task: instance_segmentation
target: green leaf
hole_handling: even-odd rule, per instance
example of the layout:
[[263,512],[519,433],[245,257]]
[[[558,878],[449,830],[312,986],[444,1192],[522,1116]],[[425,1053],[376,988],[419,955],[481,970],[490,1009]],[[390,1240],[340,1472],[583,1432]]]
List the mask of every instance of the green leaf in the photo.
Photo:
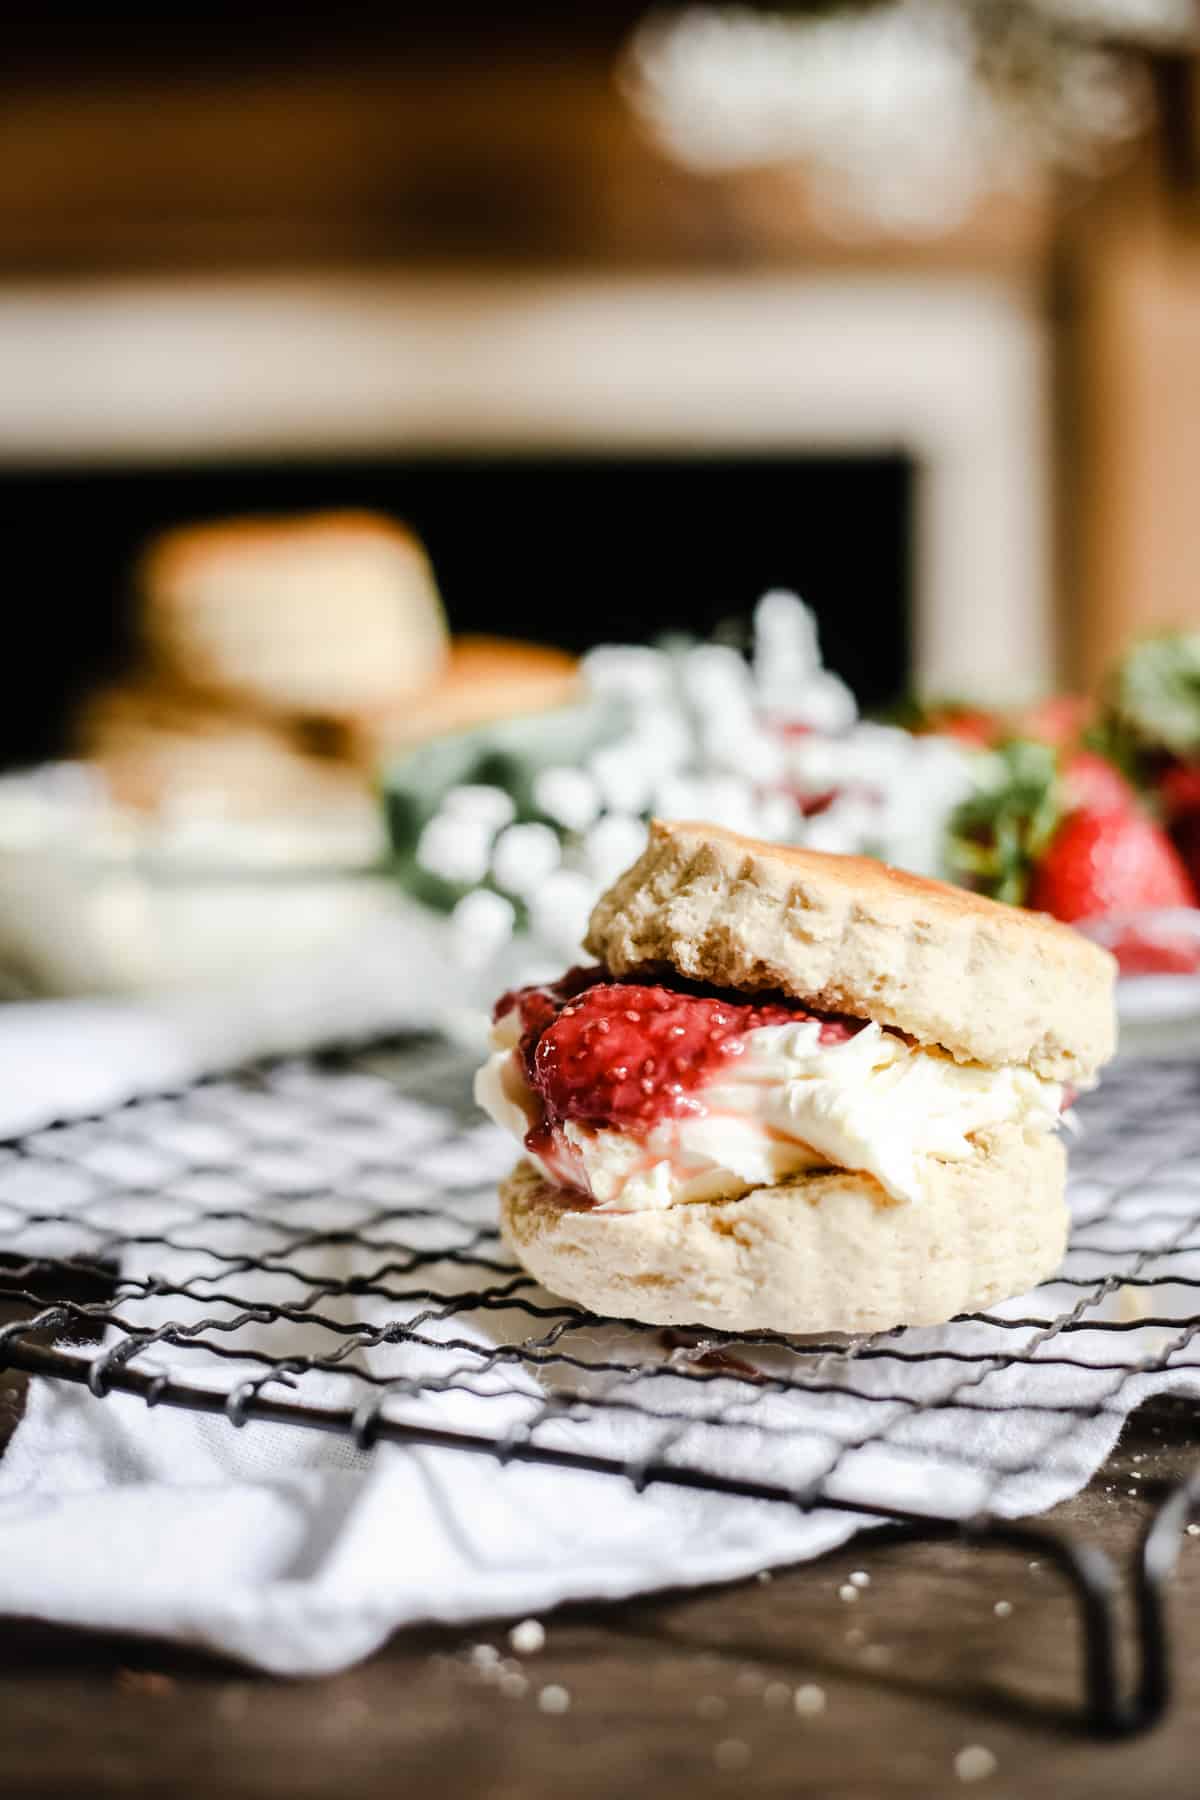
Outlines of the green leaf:
[[433,818],[451,789],[466,784],[498,787],[512,799],[518,821],[540,817],[532,795],[538,773],[556,764],[581,765],[593,750],[619,736],[627,724],[621,703],[592,698],[578,704],[505,720],[466,731],[445,734],[392,758],[381,773],[391,845],[398,858],[411,858],[424,826]]
[[951,819],[948,855],[951,866],[976,890],[1006,902],[1020,904],[1027,893],[1032,870],[1057,828],[1064,810],[1057,752],[1048,745],[1025,739],[1011,739],[981,760],[978,790],[961,804]]
[[1126,758],[1136,758],[1138,750],[1164,750],[1182,758],[1200,753],[1200,630],[1163,633],[1140,642],[1125,657],[1110,682],[1107,715],[1109,731]]

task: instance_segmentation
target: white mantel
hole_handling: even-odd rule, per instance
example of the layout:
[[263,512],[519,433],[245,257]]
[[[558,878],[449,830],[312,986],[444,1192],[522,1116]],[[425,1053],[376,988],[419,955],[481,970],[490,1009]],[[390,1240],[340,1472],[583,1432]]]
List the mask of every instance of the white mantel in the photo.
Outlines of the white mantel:
[[1052,675],[1047,355],[1044,324],[1026,287],[1001,276],[858,274],[631,277],[372,274],[14,285],[0,291],[0,460],[15,465],[381,453],[427,449],[616,452],[765,450],[907,452],[917,467],[915,673],[927,691],[1006,698]]

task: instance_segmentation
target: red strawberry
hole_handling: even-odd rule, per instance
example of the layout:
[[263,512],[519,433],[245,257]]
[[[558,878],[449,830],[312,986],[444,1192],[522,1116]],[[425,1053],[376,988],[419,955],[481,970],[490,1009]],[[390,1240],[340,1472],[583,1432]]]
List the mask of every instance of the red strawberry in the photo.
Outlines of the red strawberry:
[[1177,762],[1168,767],[1162,776],[1158,786],[1158,795],[1164,811],[1169,820],[1200,813],[1200,763],[1189,763]]
[[1051,696],[1028,707],[1015,718],[1012,725],[1013,734],[1057,747],[1063,747],[1078,741],[1088,723],[1092,708],[1092,702],[1083,695],[1060,694]]
[[1061,766],[1061,773],[1069,812],[1077,810],[1098,814],[1129,811],[1136,803],[1136,794],[1132,786],[1115,766],[1095,751],[1080,749],[1067,754]]
[[1199,894],[1200,892],[1200,809],[1181,814],[1174,819],[1171,826],[1171,836],[1175,846],[1183,861]]
[[549,1123],[570,1120],[624,1126],[650,1123],[688,1111],[691,1092],[716,1076],[725,1061],[743,1053],[745,1034],[759,1027],[819,1018],[821,1042],[844,1042],[859,1027],[838,1017],[813,1014],[798,1005],[773,1002],[751,1003],[687,994],[666,986],[601,982],[570,998],[551,1020],[535,1019],[521,1046],[530,1085],[541,1096]]
[[1162,828],[1133,810],[1097,814],[1085,812],[1072,813],[1059,826],[1034,871],[1027,904],[1068,923],[1116,911],[1196,906],[1197,896],[1184,864]]
[[1157,796],[1168,823],[1172,839],[1196,887],[1200,892],[1200,763],[1174,761],[1162,773],[1157,784]]
[[989,748],[1003,735],[1003,723],[994,715],[983,710],[964,707],[949,707],[929,713],[923,732],[951,737],[972,748]]
[[1200,968],[1200,940],[1180,934],[1153,935],[1132,925],[1121,930],[1108,944],[1124,975],[1194,973]]

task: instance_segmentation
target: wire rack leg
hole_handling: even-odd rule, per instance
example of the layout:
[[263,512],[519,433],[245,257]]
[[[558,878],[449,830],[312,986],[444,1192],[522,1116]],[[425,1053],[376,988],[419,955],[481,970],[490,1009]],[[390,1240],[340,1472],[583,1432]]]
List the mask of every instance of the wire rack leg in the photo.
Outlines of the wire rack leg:
[[1137,1685],[1121,1727],[1126,1732],[1146,1730],[1162,1717],[1172,1697],[1172,1677],[1169,1628],[1166,1613],[1166,1588],[1180,1554],[1185,1527],[1200,1510],[1200,1467],[1174,1487],[1145,1528],[1134,1562],[1134,1595],[1139,1663]]

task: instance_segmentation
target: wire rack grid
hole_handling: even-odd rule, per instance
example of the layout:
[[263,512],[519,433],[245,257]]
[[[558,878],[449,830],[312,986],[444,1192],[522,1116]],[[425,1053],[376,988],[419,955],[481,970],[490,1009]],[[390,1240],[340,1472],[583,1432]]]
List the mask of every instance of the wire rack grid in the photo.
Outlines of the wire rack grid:
[[1073,1153],[1071,1244],[1062,1274],[1031,1296],[934,1330],[905,1330],[854,1340],[698,1335],[599,1319],[548,1294],[514,1264],[496,1234],[495,1183],[512,1149],[473,1109],[464,1058],[439,1040],[411,1038],[262,1063],[84,1120],[62,1121],[0,1147],[0,1365],[178,1407],[347,1435],[365,1449],[377,1441],[455,1449],[796,1509],[854,1515],[1032,1552],[1058,1567],[1079,1603],[1085,1719],[1107,1734],[1144,1729],[1163,1712],[1170,1684],[1164,1592],[1200,1482],[1178,1487],[1150,1518],[1133,1566],[1138,1672],[1128,1690],[1118,1676],[1117,1572],[1104,1552],[1051,1529],[1013,1522],[1083,1482],[1131,1406],[1160,1387],[1200,1386],[1200,1066],[1191,1063],[1119,1064],[1100,1093],[1081,1102],[1083,1131]]

